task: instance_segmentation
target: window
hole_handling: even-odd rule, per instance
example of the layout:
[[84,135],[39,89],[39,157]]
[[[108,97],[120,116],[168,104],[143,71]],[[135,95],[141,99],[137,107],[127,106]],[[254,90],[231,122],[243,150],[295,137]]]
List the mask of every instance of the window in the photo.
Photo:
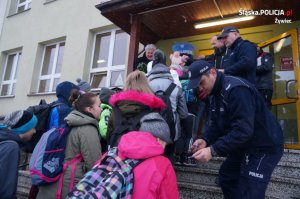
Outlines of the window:
[[90,77],[92,88],[111,87],[122,86],[124,85],[125,69],[125,64],[127,60],[128,54],[129,35],[123,31],[119,30],[111,30],[113,31],[96,34],[95,37],[94,47]]
[[63,57],[64,52],[65,42],[59,42],[61,43],[57,43],[45,46],[42,64],[41,73],[39,80],[38,93],[53,92],[55,91],[56,87],[60,80],[61,72]]
[[2,82],[1,87],[1,96],[7,96],[14,95],[14,93],[16,82],[17,81],[16,78],[22,53],[20,52],[15,52],[17,53],[8,54],[7,57],[4,70]]
[[26,10],[31,8],[31,0],[18,0],[17,9],[16,13],[17,12],[18,13]]

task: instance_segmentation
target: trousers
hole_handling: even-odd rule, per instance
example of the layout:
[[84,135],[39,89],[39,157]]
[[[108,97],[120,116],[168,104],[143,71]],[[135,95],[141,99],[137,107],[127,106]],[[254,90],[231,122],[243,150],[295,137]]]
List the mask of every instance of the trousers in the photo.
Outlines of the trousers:
[[228,155],[226,159],[223,163],[220,168],[219,175],[219,180],[225,199],[265,199],[265,193],[273,171],[280,160],[283,154],[283,146],[278,149],[277,153],[270,154],[262,153],[248,154],[244,152],[238,152]]

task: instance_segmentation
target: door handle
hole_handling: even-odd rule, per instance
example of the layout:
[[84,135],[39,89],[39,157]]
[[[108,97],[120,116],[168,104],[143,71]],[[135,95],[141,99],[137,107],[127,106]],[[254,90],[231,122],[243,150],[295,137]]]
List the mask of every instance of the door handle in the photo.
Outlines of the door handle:
[[290,99],[298,99],[298,96],[294,97],[290,96],[289,93],[289,86],[291,83],[295,83],[298,81],[296,80],[289,80],[285,82],[287,83],[286,84],[285,93],[287,98]]

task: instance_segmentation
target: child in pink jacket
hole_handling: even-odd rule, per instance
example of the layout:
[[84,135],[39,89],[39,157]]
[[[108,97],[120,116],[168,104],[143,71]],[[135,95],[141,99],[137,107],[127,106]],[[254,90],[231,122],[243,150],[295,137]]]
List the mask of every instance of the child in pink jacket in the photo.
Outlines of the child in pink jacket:
[[148,158],[140,164],[134,168],[134,183],[132,199],[138,199],[142,198],[153,199],[175,199],[179,198],[179,196],[175,172],[170,161],[166,157],[162,156],[164,148],[162,144],[154,137],[150,133],[146,132],[130,132],[122,137],[119,146],[119,156],[126,158],[141,159]]
[[169,128],[161,116],[157,113],[151,113],[144,116],[141,120],[141,126],[138,133],[137,131],[130,132],[122,136],[118,146],[118,155],[122,158],[141,159],[145,159],[144,161],[134,168],[134,185],[132,198],[135,199],[175,199],[179,199],[179,195],[176,177],[174,170],[170,161],[162,155],[166,144],[171,143]]

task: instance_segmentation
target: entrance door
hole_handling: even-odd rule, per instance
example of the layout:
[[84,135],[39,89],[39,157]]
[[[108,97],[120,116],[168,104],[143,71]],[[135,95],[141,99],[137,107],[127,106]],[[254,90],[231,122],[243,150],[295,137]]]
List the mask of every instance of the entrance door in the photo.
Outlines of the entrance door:
[[272,54],[274,59],[273,78],[273,92],[272,105],[273,103],[272,112],[276,117],[280,124],[284,132],[284,136],[285,148],[300,149],[300,101],[299,97],[300,91],[299,54],[298,47],[297,30],[292,30],[270,39],[258,45],[264,49],[264,51]]

